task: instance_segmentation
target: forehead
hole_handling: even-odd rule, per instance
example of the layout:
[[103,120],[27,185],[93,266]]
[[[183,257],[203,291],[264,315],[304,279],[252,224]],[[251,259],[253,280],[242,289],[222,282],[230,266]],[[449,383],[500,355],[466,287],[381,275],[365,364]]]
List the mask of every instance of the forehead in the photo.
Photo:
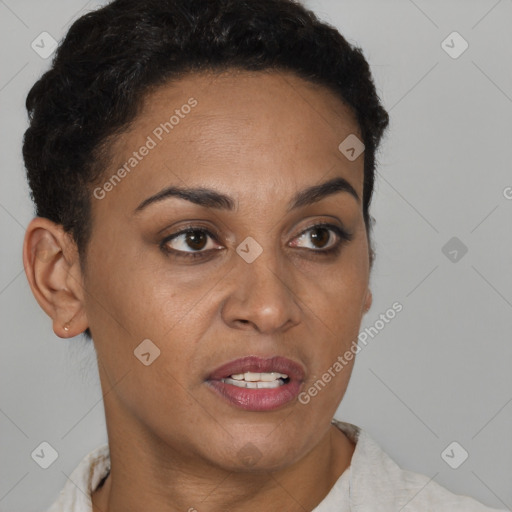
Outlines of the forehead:
[[267,197],[271,194],[294,193],[289,187],[299,188],[337,175],[345,177],[361,195],[363,179],[363,155],[351,162],[340,152],[338,145],[352,133],[360,138],[359,127],[351,110],[330,90],[303,80],[292,73],[232,71],[224,73],[191,74],[162,86],[147,95],[137,116],[128,131],[117,139],[112,146],[113,164],[106,176],[135,158],[132,153],[143,146],[152,146],[128,173],[107,199],[113,201],[123,196],[132,206],[138,200],[170,184],[214,186],[223,191],[229,190],[237,197]]
[[[351,109],[341,101],[339,97],[326,87],[306,81],[290,72],[268,70],[255,72],[239,70],[231,70],[221,73],[192,73],[179,80],[160,87],[146,96],[137,123],[141,128],[144,124],[147,131],[155,121],[161,121],[166,112],[172,113],[173,109],[178,109],[192,96],[199,102],[187,124],[198,125],[204,135],[210,135],[220,129],[227,135],[241,135],[239,130],[251,125],[259,127],[259,136],[274,136],[279,133],[291,140],[291,135],[302,135],[311,140],[315,138],[314,130],[321,130],[323,139],[329,131],[336,141],[340,134],[348,130],[359,135],[359,126]],[[289,129],[293,127],[293,131],[284,132],[280,127]],[[178,130],[174,135],[181,136]]]

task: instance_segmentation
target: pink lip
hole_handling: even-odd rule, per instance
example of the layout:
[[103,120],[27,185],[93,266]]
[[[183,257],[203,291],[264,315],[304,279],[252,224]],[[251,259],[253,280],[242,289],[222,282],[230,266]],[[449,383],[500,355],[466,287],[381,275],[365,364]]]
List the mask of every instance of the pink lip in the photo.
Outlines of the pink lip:
[[[212,390],[232,404],[246,410],[257,411],[274,410],[294,400],[298,395],[305,376],[305,372],[302,366],[286,358],[279,356],[265,359],[254,356],[248,356],[230,362],[218,368],[211,373],[206,382]],[[287,374],[290,380],[279,387],[270,389],[253,389],[243,388],[221,381],[233,374],[246,372],[277,372]]]

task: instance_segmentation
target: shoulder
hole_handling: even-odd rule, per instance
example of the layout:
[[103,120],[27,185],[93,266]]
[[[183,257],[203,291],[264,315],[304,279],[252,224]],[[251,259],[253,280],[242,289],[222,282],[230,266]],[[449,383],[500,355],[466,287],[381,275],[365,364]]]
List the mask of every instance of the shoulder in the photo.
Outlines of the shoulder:
[[107,473],[110,469],[110,465],[109,448],[108,444],[103,444],[93,450],[84,457],[73,471],[65,483],[57,498],[45,512],[91,512],[92,508],[91,495],[101,480]]
[[425,475],[403,469],[388,455],[384,451],[366,431],[354,425],[335,420],[333,423],[356,442],[356,448],[353,455],[350,467],[350,503],[353,511],[392,510],[400,510],[404,512],[423,512],[427,511],[444,512],[494,512],[498,510],[487,507],[469,496],[455,494]]

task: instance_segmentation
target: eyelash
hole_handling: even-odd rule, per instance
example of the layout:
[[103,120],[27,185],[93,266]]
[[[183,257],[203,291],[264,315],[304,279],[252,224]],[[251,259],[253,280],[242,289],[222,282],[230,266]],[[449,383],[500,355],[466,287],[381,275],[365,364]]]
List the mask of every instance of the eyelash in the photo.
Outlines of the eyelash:
[[[211,251],[198,251],[194,252],[178,251],[169,248],[165,245],[170,241],[182,235],[192,232],[200,232],[205,233],[211,238],[218,242],[218,236],[208,229],[201,226],[187,226],[186,228],[164,238],[160,243],[160,248],[167,254],[172,254],[178,257],[193,259],[206,257],[204,255]],[[326,228],[335,233],[339,240],[330,248],[325,250],[319,249],[318,250],[308,249],[316,254],[324,256],[334,255],[338,255],[342,246],[353,239],[354,235],[348,232],[336,225],[328,223],[318,223],[308,227],[301,232],[296,238],[299,238],[309,231],[321,228]]]

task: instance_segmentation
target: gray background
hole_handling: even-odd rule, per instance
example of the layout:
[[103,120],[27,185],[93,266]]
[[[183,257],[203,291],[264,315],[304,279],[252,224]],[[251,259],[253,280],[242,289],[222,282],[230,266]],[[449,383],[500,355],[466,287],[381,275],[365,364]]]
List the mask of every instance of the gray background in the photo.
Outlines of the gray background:
[[[446,1],[407,0],[383,1],[312,0],[303,2],[325,20],[334,24],[349,41],[361,47],[370,63],[380,96],[392,119],[380,156],[372,214],[376,218],[375,235],[377,258],[371,281],[375,301],[360,330],[372,325],[397,300],[403,305],[403,310],[375,336],[359,354],[350,385],[336,417],[364,427],[403,468],[422,473],[456,493],[471,495],[491,507],[512,508],[512,229],[512,175],[510,162],[512,98],[512,0]],[[30,1],[0,0],[1,57],[0,100],[1,104],[0,245],[1,384],[0,389],[0,511],[43,511],[55,498],[82,457],[107,439],[94,351],[80,337],[64,341],[53,334],[50,321],[34,300],[23,271],[21,252],[24,231],[33,214],[21,156],[21,137],[27,125],[24,101],[29,88],[51,62],[40,57],[29,45],[44,30],[60,41],[73,20],[102,2],[75,0]],[[47,470],[40,468],[30,455],[43,440],[56,448],[59,457]],[[455,440],[469,453],[469,457],[457,470],[447,466],[440,453]],[[470,44],[458,58],[449,57],[440,43],[455,30]],[[469,249],[454,262],[441,249],[454,236]],[[457,50],[460,42],[450,43]]]

